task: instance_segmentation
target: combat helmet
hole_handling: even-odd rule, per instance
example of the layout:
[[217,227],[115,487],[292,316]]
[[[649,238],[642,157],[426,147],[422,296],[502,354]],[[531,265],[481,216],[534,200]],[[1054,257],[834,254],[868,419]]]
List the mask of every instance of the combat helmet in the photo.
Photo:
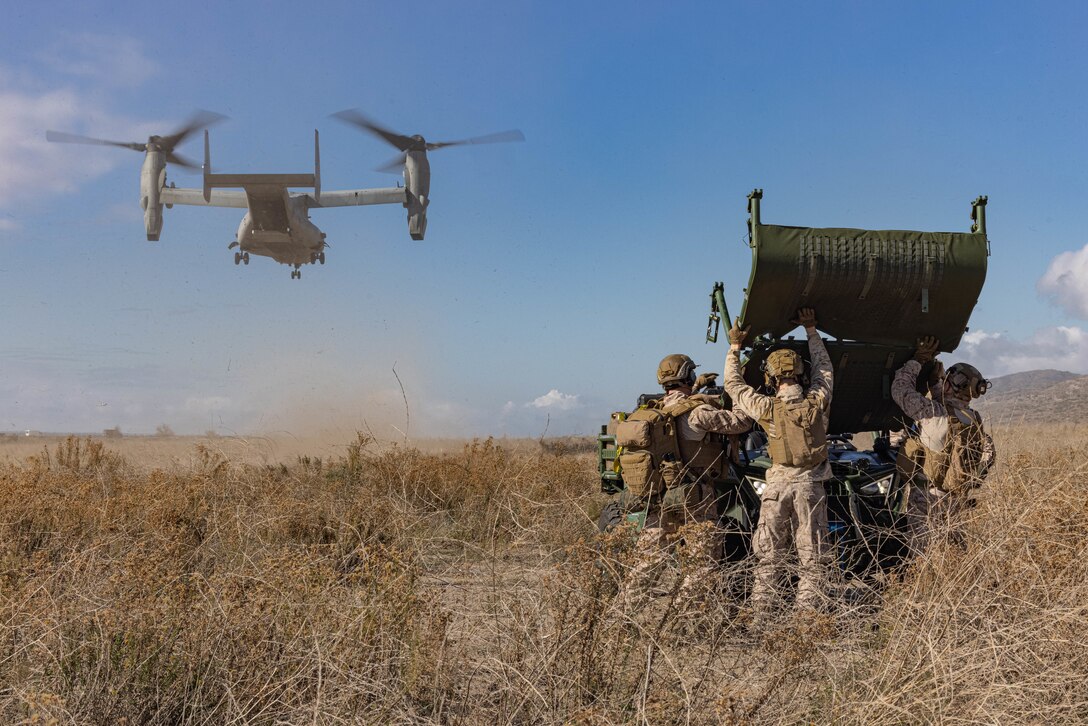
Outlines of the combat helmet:
[[657,379],[659,384],[667,388],[674,385],[693,385],[695,381],[695,369],[697,365],[689,356],[681,354],[671,354],[662,359],[657,370]]
[[990,381],[983,378],[980,372],[972,365],[960,362],[953,365],[946,371],[945,378],[946,382],[958,396],[972,399],[977,398],[985,394],[991,385]]
[[765,383],[769,386],[775,385],[777,379],[793,377],[801,378],[804,371],[804,364],[799,354],[792,350],[785,348],[780,348],[770,353],[767,357],[763,367]]

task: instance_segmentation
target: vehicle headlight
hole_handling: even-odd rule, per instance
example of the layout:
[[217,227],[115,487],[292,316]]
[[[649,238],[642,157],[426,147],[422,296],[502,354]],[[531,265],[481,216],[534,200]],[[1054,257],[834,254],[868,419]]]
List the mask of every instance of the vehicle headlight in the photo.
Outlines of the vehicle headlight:
[[891,487],[892,481],[894,477],[894,473],[880,479],[869,482],[859,487],[859,492],[870,495],[883,495],[887,494]]

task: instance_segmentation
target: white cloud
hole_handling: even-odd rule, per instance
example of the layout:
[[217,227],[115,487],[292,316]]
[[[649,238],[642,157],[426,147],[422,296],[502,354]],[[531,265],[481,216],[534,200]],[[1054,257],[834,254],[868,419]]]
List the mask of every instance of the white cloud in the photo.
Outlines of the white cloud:
[[[116,86],[144,83],[156,69],[155,64],[143,56],[138,42],[122,38],[79,35],[50,64],[74,78],[75,87],[46,87],[33,69],[16,69],[0,66],[0,209],[13,209],[22,202],[40,200],[46,195],[71,191],[78,183],[98,177],[126,161],[132,162],[134,173],[138,170],[139,158],[130,152],[100,147],[78,147],[46,142],[45,131],[51,129],[124,141],[144,139],[163,124],[139,123],[120,117],[109,110],[109,89]],[[0,228],[10,230],[18,228],[17,220],[7,222]]]
[[[63,148],[46,142],[45,129],[54,124],[62,127],[74,125],[81,102],[76,93],[70,90],[39,92],[0,88],[0,206],[9,207],[12,203],[29,198],[38,192],[60,192],[71,188],[73,164]],[[91,154],[83,168],[98,173],[106,170],[101,154]]]
[[526,402],[520,403],[508,400],[500,405],[497,401],[490,417],[480,419],[474,430],[479,433],[523,437],[582,435],[595,431],[599,427],[601,414],[592,398],[588,400],[578,394],[567,394],[553,388],[546,393]]
[[1072,316],[1082,319],[1088,320],[1088,244],[1079,250],[1063,252],[1054,258],[1047,270],[1037,283],[1037,291]]
[[1076,326],[1055,326],[1037,330],[1026,340],[1015,340],[1003,334],[980,331],[973,331],[964,335],[961,345],[949,358],[950,362],[961,361],[969,362],[979,368],[983,375],[990,378],[1011,373],[1039,369],[1056,369],[1088,374],[1088,331]]
[[1002,338],[1001,334],[982,331],[970,331],[963,335],[961,341],[961,346],[975,348],[986,345],[988,341],[996,340]]
[[540,409],[547,409],[564,411],[568,411],[580,407],[579,396],[575,394],[565,394],[553,388],[547,393],[538,397],[527,405]]

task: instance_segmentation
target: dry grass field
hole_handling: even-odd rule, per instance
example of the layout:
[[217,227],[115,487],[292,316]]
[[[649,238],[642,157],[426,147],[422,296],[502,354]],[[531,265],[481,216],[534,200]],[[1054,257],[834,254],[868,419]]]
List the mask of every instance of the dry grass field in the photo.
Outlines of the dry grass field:
[[[576,443],[475,441],[446,453],[358,439],[332,451],[280,448],[274,456],[237,441],[53,441],[26,451],[0,452],[0,723],[245,723],[585,723],[1075,723],[1088,719],[1088,429],[1038,426],[998,429],[1000,465],[966,519],[965,548],[938,536],[926,556],[858,602],[821,616],[751,626],[742,604],[711,583],[707,603],[693,609],[666,591],[649,610],[629,618],[612,604],[631,552],[629,531],[597,538],[594,521],[601,505],[592,456]],[[745,573],[723,570],[723,581]]]

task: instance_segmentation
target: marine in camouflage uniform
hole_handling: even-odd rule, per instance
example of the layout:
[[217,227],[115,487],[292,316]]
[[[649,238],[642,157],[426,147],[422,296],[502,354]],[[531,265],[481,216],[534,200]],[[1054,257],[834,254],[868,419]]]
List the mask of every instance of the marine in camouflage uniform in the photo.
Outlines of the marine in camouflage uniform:
[[[703,403],[679,415],[676,419],[684,462],[680,483],[670,489],[652,496],[647,503],[645,524],[636,541],[635,562],[621,592],[620,601],[627,612],[638,610],[648,600],[664,566],[677,548],[683,578],[680,588],[680,598],[687,602],[697,597],[708,582],[712,582],[722,551],[722,534],[718,526],[718,486],[722,479],[732,475],[728,450],[714,434],[729,435],[747,432],[754,422],[743,413]],[[674,354],[664,358],[658,368],[658,381],[667,393],[656,406],[665,410],[696,397],[695,391],[713,384],[717,374],[705,374],[695,377],[696,364],[686,355]]]
[[[833,386],[833,370],[829,355],[817,330],[814,310],[801,309],[796,322],[803,325],[807,333],[811,368],[811,383],[806,390],[800,383],[800,358],[796,357],[793,371],[770,370],[774,351],[768,359],[768,369],[776,385],[775,396],[762,395],[746,384],[741,374],[739,353],[747,333],[735,324],[730,332],[730,350],[726,359],[724,387],[737,406],[756,419],[767,432],[771,443],[769,450],[772,461],[761,497],[760,515],[753,541],[753,550],[756,560],[751,603],[758,613],[764,614],[782,600],[776,588],[782,577],[791,541],[796,545],[800,567],[796,606],[805,609],[820,609],[824,604],[829,562],[827,500],[824,482],[832,476],[826,450],[826,437]],[[805,431],[789,431],[790,425],[776,431],[776,408],[800,404],[809,401],[808,447],[814,449],[808,465],[787,465],[783,460],[792,460],[795,455],[781,456],[782,449],[773,445],[776,438],[789,442],[804,438]]]
[[[896,373],[891,389],[892,398],[916,424],[915,431],[902,445],[898,463],[901,475],[909,488],[907,510],[911,552],[917,554],[924,550],[934,525],[940,521],[951,526],[950,534],[955,538],[961,536],[955,522],[961,511],[972,503],[969,492],[980,485],[997,457],[992,437],[984,431],[981,415],[970,407],[971,400],[985,393],[989,384],[973,366],[961,363],[952,366],[944,376],[941,362],[934,360],[940,342],[936,338],[928,337],[919,340],[913,359],[906,362]],[[926,365],[932,365],[927,379],[928,396],[919,390],[918,379]]]

